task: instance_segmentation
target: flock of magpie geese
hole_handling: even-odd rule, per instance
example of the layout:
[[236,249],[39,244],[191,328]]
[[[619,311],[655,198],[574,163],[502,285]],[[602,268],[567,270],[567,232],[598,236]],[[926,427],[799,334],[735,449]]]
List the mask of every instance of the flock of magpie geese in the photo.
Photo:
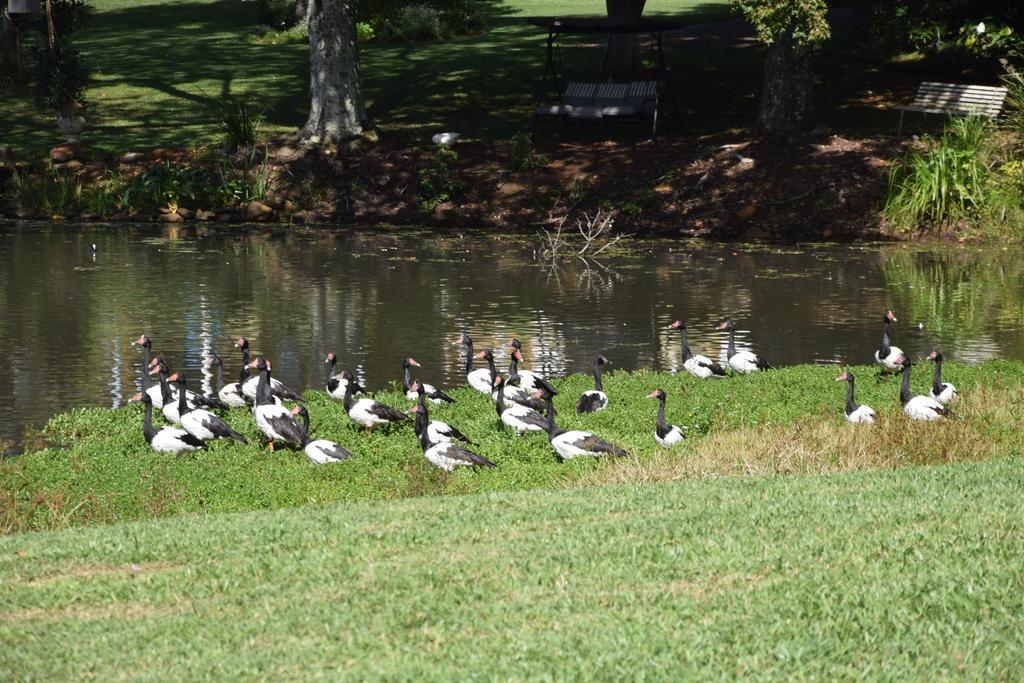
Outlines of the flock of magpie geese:
[[[265,445],[300,448],[317,464],[340,462],[353,456],[345,447],[325,439],[311,439],[308,413],[302,396],[273,377],[270,360],[250,357],[249,342],[242,336],[235,344],[243,356],[238,382],[223,383],[223,360],[214,353],[205,360],[215,373],[215,392],[207,396],[188,390],[184,371],[171,373],[162,356],[152,356],[152,341],[144,334],[135,343],[143,348],[142,391],[132,399],[144,403],[143,435],[154,451],[180,454],[198,449],[211,439],[225,438],[247,443],[246,439],[213,410],[249,408]],[[493,398],[500,423],[518,433],[545,432],[553,449],[561,459],[628,455],[624,449],[590,431],[559,429],[553,400],[559,391],[540,373],[518,368],[522,358],[520,340],[512,340],[508,373],[499,373],[491,349],[474,353],[472,339],[464,333],[455,340],[465,351],[465,375],[468,386]],[[325,389],[329,396],[342,402],[348,416],[366,430],[412,420],[426,460],[448,473],[460,466],[495,467],[494,463],[469,449],[473,442],[456,427],[429,417],[429,404],[451,403],[455,400],[443,390],[412,378],[412,368],[420,366],[412,357],[403,361],[403,387],[406,399],[417,402],[407,413],[361,394],[367,393],[350,370],[337,371],[337,357],[332,351],[325,359],[328,369]],[[942,355],[934,350],[929,357],[935,362],[934,381],[928,395],[912,395],[909,386],[912,360],[891,342],[890,323],[897,321],[891,310],[883,316],[883,338],[874,360],[883,372],[902,372],[900,399],[907,417],[917,420],[937,420],[949,414],[949,405],[957,396],[956,387],[941,380]],[[700,379],[720,379],[730,374],[748,374],[772,369],[770,364],[756,353],[735,348],[735,326],[731,318],[718,327],[729,334],[725,365],[690,351],[685,324],[677,320],[668,327],[681,331],[683,370]],[[603,388],[602,371],[610,361],[601,354],[593,362],[594,389],[583,392],[577,403],[577,413],[591,413],[605,409],[610,401]],[[666,392],[658,388],[647,396],[659,401],[653,439],[661,446],[670,447],[684,440],[684,430],[665,421]],[[848,382],[845,418],[852,423],[873,423],[877,417],[874,409],[854,402],[854,375],[846,370],[835,380]],[[153,409],[158,408],[169,425],[157,428],[153,423]],[[487,368],[473,368],[476,360],[485,361]],[[158,383],[150,385],[150,376],[157,375]]]

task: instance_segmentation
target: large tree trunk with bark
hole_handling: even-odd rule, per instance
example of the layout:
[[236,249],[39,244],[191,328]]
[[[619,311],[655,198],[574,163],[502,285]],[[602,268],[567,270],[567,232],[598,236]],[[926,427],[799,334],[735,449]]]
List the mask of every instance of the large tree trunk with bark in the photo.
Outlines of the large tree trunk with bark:
[[758,120],[759,132],[771,136],[782,136],[807,131],[814,125],[813,82],[810,60],[810,47],[797,45],[793,39],[791,31],[783,31],[776,35],[772,43],[768,46]]
[[[642,64],[638,40],[636,34],[610,34],[605,48],[602,63],[602,71],[607,74],[618,76],[628,76],[640,71]],[[642,16],[646,0],[606,0],[607,15],[610,20],[625,23],[631,23],[639,20]]]
[[302,133],[303,143],[314,145],[336,144],[361,135],[366,123],[365,104],[361,93],[353,9],[351,0],[310,0],[309,7],[310,77],[310,114]]

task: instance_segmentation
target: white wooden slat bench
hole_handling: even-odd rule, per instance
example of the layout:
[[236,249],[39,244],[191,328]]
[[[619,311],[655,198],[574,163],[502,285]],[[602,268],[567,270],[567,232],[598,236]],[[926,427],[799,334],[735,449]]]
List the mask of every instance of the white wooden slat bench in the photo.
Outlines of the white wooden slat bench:
[[895,107],[901,111],[897,135],[901,135],[905,112],[911,111],[926,114],[960,115],[964,116],[972,114],[994,118],[999,116],[1008,89],[1002,87],[973,85],[925,81],[920,84],[912,104]]
[[566,121],[573,120],[590,120],[594,121],[630,119],[650,119],[652,123],[651,138],[656,139],[659,98],[659,84],[655,81],[635,81],[624,83],[593,83],[569,82],[558,103],[538,105],[535,110],[535,130],[537,117],[559,117]]

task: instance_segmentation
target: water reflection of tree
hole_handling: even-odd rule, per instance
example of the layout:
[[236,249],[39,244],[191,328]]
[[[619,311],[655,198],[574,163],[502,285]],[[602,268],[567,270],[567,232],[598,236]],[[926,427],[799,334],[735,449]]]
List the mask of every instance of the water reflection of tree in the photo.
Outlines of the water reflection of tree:
[[985,357],[1019,348],[1018,334],[1024,319],[1024,265],[1018,251],[985,249],[915,250],[903,248],[893,248],[880,252],[881,270],[888,289],[898,292],[903,318],[909,322],[922,322],[927,328],[924,333],[925,338],[957,340],[963,358],[971,345]]

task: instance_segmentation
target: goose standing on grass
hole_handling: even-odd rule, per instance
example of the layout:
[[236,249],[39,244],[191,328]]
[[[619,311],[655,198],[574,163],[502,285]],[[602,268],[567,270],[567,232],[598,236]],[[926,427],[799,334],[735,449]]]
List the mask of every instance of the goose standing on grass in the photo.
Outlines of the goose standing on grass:
[[912,419],[930,421],[937,420],[949,414],[949,410],[932,397],[912,394],[910,388],[910,378],[912,362],[905,354],[901,354],[897,364],[901,366],[903,375],[900,393],[900,400],[903,405],[905,414]]
[[[272,379],[270,383],[270,390],[272,395],[282,400],[298,402],[304,402],[305,400],[302,396],[285,385],[276,379]],[[250,377],[242,383],[242,389],[243,395],[251,401],[255,401],[259,378],[258,376]],[[249,343],[246,337],[240,337],[236,343],[236,346],[241,348],[243,353],[243,360],[249,357]]]
[[959,395],[955,386],[950,383],[943,383],[941,378],[943,358],[942,354],[937,351],[933,351],[928,357],[935,363],[935,370],[932,388],[929,391],[929,396],[944,406],[948,405],[957,399]]
[[883,334],[880,347],[874,354],[875,363],[880,366],[882,372],[900,372],[903,368],[898,362],[900,357],[904,356],[902,350],[898,347],[891,345],[890,332],[890,323],[898,321],[892,311],[888,309],[883,318]]
[[748,374],[771,369],[770,363],[750,350],[737,351],[735,345],[735,324],[731,318],[719,325],[718,330],[728,330],[729,336],[727,355],[727,363],[732,370],[739,374]]
[[662,447],[671,447],[683,441],[685,437],[683,430],[679,426],[667,424],[665,418],[666,395],[664,391],[660,389],[656,389],[646,396],[649,398],[656,398],[659,402],[659,407],[656,422],[656,428],[654,434],[655,441]]
[[230,408],[238,408],[247,407],[248,403],[245,398],[241,390],[241,382],[235,382],[225,385],[223,381],[223,363],[221,358],[215,353],[213,353],[205,358],[205,363],[214,369],[215,378],[215,390],[217,398]]
[[144,404],[145,410],[143,420],[143,434],[146,441],[153,450],[177,455],[203,448],[203,441],[190,434],[185,430],[173,427],[167,427],[155,428],[152,423],[152,414],[153,404],[152,399],[148,393],[141,392],[133,397],[131,401],[140,401]]
[[290,411],[292,415],[298,416],[302,421],[304,436],[303,450],[309,459],[316,464],[328,464],[340,462],[352,457],[352,453],[335,442],[324,439],[311,440],[309,429],[309,414],[305,405],[299,404]]
[[[344,401],[348,380],[342,376],[342,373],[335,374],[335,370],[337,358],[334,352],[328,352],[324,363],[329,365],[326,381],[326,391],[329,396],[334,399]],[[363,389],[359,386],[355,391],[358,392]]]
[[593,372],[595,389],[583,392],[577,404],[576,410],[578,414],[596,412],[602,410],[608,406],[608,396],[603,392],[602,375],[603,366],[610,363],[606,357],[600,355],[595,358],[593,365]]
[[474,355],[473,348],[473,342],[469,335],[464,333],[457,338],[456,343],[460,345],[466,349],[466,354],[465,373],[468,385],[472,388],[484,394],[491,395],[493,390],[493,378],[491,369],[472,369],[472,363],[474,359],[482,356]]
[[718,363],[705,356],[692,354],[688,344],[686,325],[681,320],[677,320],[668,325],[672,329],[680,329],[682,338],[682,348],[683,368],[690,374],[701,379],[716,378],[723,378],[727,375],[725,369]]
[[[175,424],[180,424],[180,416],[179,403],[176,394],[176,387],[172,390],[168,378],[170,373],[161,356],[158,356],[153,359],[151,368],[149,372],[150,375],[158,374],[158,386],[161,392],[161,410],[162,414],[166,420]],[[185,396],[186,401],[187,404],[187,396]]]
[[[428,420],[426,427],[428,436],[431,443],[438,443],[444,441],[460,441],[468,445],[474,445],[472,441],[458,429],[444,422],[437,420]],[[423,410],[417,413],[417,423],[421,418],[421,416],[429,414],[425,411],[426,394],[424,385],[417,380],[410,386],[417,396],[418,404],[423,406]]]
[[275,399],[271,392],[271,362],[257,357],[250,363],[249,367],[258,371],[257,379],[258,383],[252,412],[255,422],[265,438],[264,442],[273,450],[275,441],[302,448],[307,435],[297,423],[288,409]]
[[[403,387],[405,391],[405,395],[408,400],[419,400],[421,393],[412,389],[410,374],[410,367],[420,367],[420,364],[412,358],[408,356],[403,363]],[[426,397],[435,404],[439,404],[443,402],[454,403],[454,399],[442,391],[429,384],[420,383],[421,388]]]
[[[521,379],[518,375],[508,376],[505,382],[504,398],[506,402],[521,405],[539,412],[544,409],[544,405],[529,393],[517,386]],[[476,358],[485,360],[488,364],[488,371],[491,378],[492,386],[496,386],[495,379],[498,375],[493,352],[488,349],[476,354]],[[497,401],[498,393],[496,389],[491,392],[492,400]],[[518,352],[513,350],[513,354]]]
[[548,437],[553,448],[560,458],[565,460],[577,457],[602,457],[606,455],[625,456],[629,455],[624,449],[590,432],[580,430],[564,431],[557,426],[555,409],[553,403],[553,398],[558,392],[545,380],[541,379],[538,383],[540,387],[536,392],[536,396],[545,400],[547,409]]
[[429,414],[424,400],[420,400],[411,410],[415,416],[415,425],[416,433],[425,457],[430,463],[446,472],[452,472],[456,467],[469,466],[496,467],[493,462],[467,449],[461,445],[447,440],[437,442],[431,441],[429,426],[434,422],[429,419]]
[[529,431],[546,431],[549,427],[548,420],[539,413],[531,408],[515,403],[506,403],[505,398],[506,383],[502,376],[498,375],[495,379],[495,384],[497,388],[497,397],[496,408],[501,424],[510,427],[520,434]]
[[513,350],[510,360],[509,376],[509,380],[517,374],[520,379],[518,386],[531,394],[539,387],[537,380],[542,377],[540,374],[529,370],[518,370],[518,363],[523,362],[522,347],[521,341],[517,338],[513,338],[510,345]]
[[369,431],[380,425],[400,423],[409,419],[408,415],[392,407],[370,398],[363,398],[357,401],[353,400],[352,396],[357,389],[361,389],[350,371],[346,370],[341,372],[343,379],[347,380],[344,404],[347,413],[351,419]]
[[178,387],[178,414],[181,426],[190,434],[203,441],[207,441],[220,438],[229,438],[244,444],[248,443],[247,439],[235,430],[220,417],[205,409],[196,407],[189,407],[187,402],[186,381],[184,373],[180,371],[170,377],[169,381],[175,382]]
[[874,423],[876,419],[876,412],[868,406],[857,404],[854,399],[854,376],[852,372],[848,371],[844,371],[835,381],[843,381],[847,382],[847,397],[845,407],[845,417],[848,422],[853,423]]
[[163,398],[162,389],[159,383],[151,386],[150,379],[150,372],[152,365],[151,347],[152,345],[150,338],[144,334],[130,344],[142,346],[143,353],[142,366],[143,370],[140,384],[141,392],[149,395],[151,400],[151,404],[159,409],[163,407]]

